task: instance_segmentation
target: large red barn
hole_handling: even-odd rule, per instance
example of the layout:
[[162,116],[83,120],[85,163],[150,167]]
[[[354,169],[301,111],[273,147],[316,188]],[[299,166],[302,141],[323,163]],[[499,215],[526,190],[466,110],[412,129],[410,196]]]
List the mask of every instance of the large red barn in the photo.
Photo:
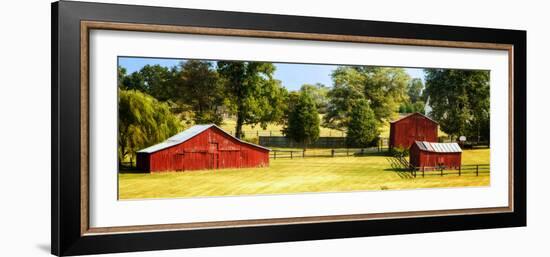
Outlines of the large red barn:
[[435,121],[420,113],[413,113],[394,121],[390,122],[390,134],[389,145],[390,149],[398,147],[408,150],[415,141],[422,141],[437,142],[438,132],[438,123]]
[[208,125],[196,125],[184,131],[169,138],[165,141],[141,150],[137,152],[137,166],[140,170],[153,172],[168,171],[176,171],[233,168],[264,167],[269,166],[269,155],[270,149],[257,145],[243,141],[229,134],[214,124]]
[[415,141],[415,142],[410,149],[409,161],[412,166],[417,167],[427,167],[432,168],[442,166],[448,169],[458,169],[461,165],[461,157],[462,151],[460,147],[457,143],[437,143],[422,141]]

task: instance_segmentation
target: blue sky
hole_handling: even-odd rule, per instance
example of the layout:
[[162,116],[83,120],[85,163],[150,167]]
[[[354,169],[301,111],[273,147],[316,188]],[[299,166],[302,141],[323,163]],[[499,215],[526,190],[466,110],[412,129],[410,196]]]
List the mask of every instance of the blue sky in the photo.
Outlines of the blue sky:
[[[333,65],[307,64],[275,63],[276,69],[274,76],[277,79],[282,81],[283,86],[290,90],[297,90],[304,84],[310,84],[321,83],[331,87],[332,83],[330,74],[337,66]],[[159,65],[169,67],[177,65],[177,64],[184,59],[171,59],[149,58],[123,57],[119,57],[119,65],[127,69],[127,74],[140,70],[144,65]],[[405,71],[413,78],[420,78],[424,81],[422,69],[414,68],[405,68]]]

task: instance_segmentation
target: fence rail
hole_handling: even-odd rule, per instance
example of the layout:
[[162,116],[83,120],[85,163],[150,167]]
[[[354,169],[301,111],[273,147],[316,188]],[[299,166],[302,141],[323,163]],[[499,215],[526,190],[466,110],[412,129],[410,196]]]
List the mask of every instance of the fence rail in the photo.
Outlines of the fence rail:
[[319,157],[328,157],[351,156],[358,156],[371,153],[377,153],[383,150],[377,147],[373,147],[371,148],[355,148],[333,149],[313,149],[299,150],[271,150],[270,154],[270,158],[274,159],[289,158],[291,159],[296,158]]
[[481,174],[486,174],[490,173],[490,164],[470,164],[468,165],[462,165],[457,168],[453,168],[447,169],[446,167],[440,166],[429,167],[425,166],[421,167],[411,167],[410,172],[413,177],[422,176],[422,177],[429,176],[435,176],[456,175],[461,176],[465,174],[475,174],[475,176],[479,176]]
[[[368,147],[366,148],[377,147],[383,149],[388,147],[388,142],[387,138],[380,138],[373,142],[371,146],[361,146],[359,147],[347,144],[346,137],[319,137],[317,140],[306,145],[308,149],[309,148],[326,148],[330,149],[345,148],[353,148]],[[303,143],[296,142],[288,137],[282,136],[259,136],[258,141],[259,144],[266,147],[293,148],[300,148],[305,147]]]

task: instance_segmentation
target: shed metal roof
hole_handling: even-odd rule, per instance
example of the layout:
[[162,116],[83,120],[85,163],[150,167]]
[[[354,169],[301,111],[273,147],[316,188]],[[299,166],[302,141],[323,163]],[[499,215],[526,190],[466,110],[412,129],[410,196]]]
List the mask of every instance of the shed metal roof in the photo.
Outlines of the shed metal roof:
[[270,151],[271,149],[258,145],[247,142],[233,136],[214,124],[208,124],[204,125],[195,125],[186,130],[183,131],[169,138],[162,142],[146,148],[136,151],[139,153],[151,153],[174,146],[182,143],[209,129],[209,128],[214,127],[238,141],[242,143],[250,145]]
[[457,143],[436,143],[424,141],[415,141],[416,145],[418,146],[420,150],[425,151],[443,153],[457,153],[462,152],[461,148],[460,147]]

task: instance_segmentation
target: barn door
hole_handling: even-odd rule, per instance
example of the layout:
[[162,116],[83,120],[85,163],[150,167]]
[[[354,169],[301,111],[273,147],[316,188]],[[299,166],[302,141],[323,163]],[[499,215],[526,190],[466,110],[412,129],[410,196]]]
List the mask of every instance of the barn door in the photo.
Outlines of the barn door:
[[219,167],[219,158],[218,143],[210,143],[209,151],[210,155],[210,168],[213,169],[218,169]]

